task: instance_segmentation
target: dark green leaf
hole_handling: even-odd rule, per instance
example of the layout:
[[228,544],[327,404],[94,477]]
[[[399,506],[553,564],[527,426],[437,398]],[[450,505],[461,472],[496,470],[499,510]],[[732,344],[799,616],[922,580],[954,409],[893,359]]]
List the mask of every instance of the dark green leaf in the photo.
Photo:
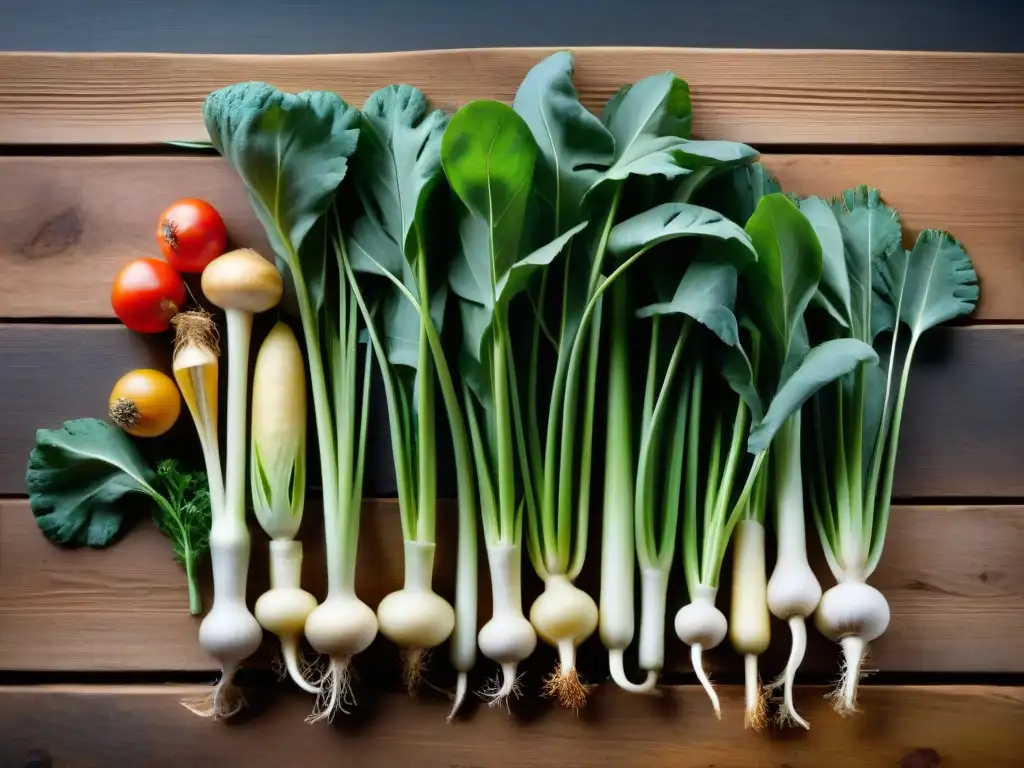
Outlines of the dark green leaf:
[[613,164],[616,142],[605,126],[580,103],[572,79],[574,64],[573,55],[567,51],[560,51],[546,58],[531,69],[517,91],[513,107],[529,127],[539,149],[533,183],[534,190],[552,209],[554,216],[554,229],[544,240],[561,234],[581,221],[585,217],[580,205],[584,195],[597,179],[601,170]]
[[973,311],[978,299],[977,275],[970,259],[959,242],[947,233],[936,230],[924,230],[920,234],[912,251],[900,249],[885,259],[883,290],[893,306],[899,307],[899,320],[908,326],[915,341],[926,330]]
[[637,310],[636,317],[678,314],[689,316],[709,329],[726,345],[736,347],[740,345],[737,321],[733,312],[737,286],[737,270],[731,263],[699,260],[691,264],[677,287],[671,300],[649,305]]
[[649,248],[666,241],[682,237],[697,236],[717,238],[734,246],[729,252],[734,264],[741,266],[757,257],[749,238],[742,228],[712,210],[684,203],[665,203],[635,216],[617,225],[612,229],[608,242],[608,252],[620,256],[630,256],[641,250]]
[[549,265],[556,259],[571,239],[586,227],[588,222],[584,221],[579,223],[550,242],[510,266],[509,270],[499,277],[496,288],[496,301],[499,306],[506,305],[527,286],[530,278]]
[[766,449],[781,426],[790,416],[798,411],[807,400],[824,386],[849,373],[862,363],[877,363],[879,357],[870,346],[856,339],[843,338],[826,341],[810,350],[794,373],[785,381],[772,400],[764,417],[751,431],[748,442],[748,450],[755,455]]
[[213,144],[238,172],[248,191],[254,210],[266,230],[275,253],[294,272],[302,270],[297,261],[299,251],[312,227],[327,211],[347,170],[348,157],[355,151],[358,138],[359,113],[332,92],[316,91],[288,95],[265,83],[248,81],[214,91],[206,99],[203,110],[206,127]]
[[872,309],[873,299],[879,295],[873,292],[872,284],[877,268],[877,262],[901,249],[901,226],[897,212],[883,203],[879,191],[862,185],[852,190],[844,190],[842,197],[833,203],[832,207],[841,232],[845,250],[846,266],[850,290],[850,302],[852,321],[852,336],[870,343],[872,339],[871,330],[876,312]]
[[125,517],[123,496],[134,493],[155,494],[152,484],[154,476],[131,441],[123,432],[106,422],[94,419],[66,421],[60,430],[38,430],[35,447],[29,457],[26,479],[29,502],[38,525],[48,539],[58,545],[103,547],[111,543],[121,532]]
[[598,184],[608,180],[622,180],[631,175],[663,175],[667,177],[679,176],[683,172],[670,151],[690,136],[692,114],[688,84],[669,72],[646,77],[626,90],[608,112],[607,126],[615,141],[615,158],[611,166],[601,174]]
[[821,247],[811,225],[792,201],[779,192],[762,198],[755,212],[747,222],[746,230],[757,253],[757,261],[744,273],[750,284],[750,309],[763,333],[773,378],[777,380],[788,358],[796,327],[818,286],[822,269]]
[[741,226],[745,225],[756,209],[761,199],[770,194],[781,192],[781,187],[758,161],[727,170],[719,177],[713,179],[701,191],[697,202],[718,211]]
[[441,150],[442,164],[452,188],[472,215],[486,222],[489,232],[490,247],[482,252],[476,250],[467,256],[474,260],[473,271],[487,276],[493,298],[498,277],[506,272],[517,259],[537,152],[537,146],[526,122],[507,105],[494,101],[474,101],[462,108],[452,119],[443,136]]
[[800,210],[811,224],[820,243],[822,252],[822,273],[816,296],[817,300],[842,327],[849,327],[851,323],[850,306],[850,285],[847,270],[843,237],[833,210],[825,201],[817,197],[810,197],[798,201]]

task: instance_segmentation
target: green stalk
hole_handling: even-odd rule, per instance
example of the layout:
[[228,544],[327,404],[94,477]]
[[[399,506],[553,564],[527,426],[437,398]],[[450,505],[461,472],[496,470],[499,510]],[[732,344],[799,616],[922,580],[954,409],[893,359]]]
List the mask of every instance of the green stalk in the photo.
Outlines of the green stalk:
[[690,378],[685,378],[681,385],[681,393],[678,401],[675,428],[672,433],[668,469],[662,503],[665,509],[665,517],[661,532],[659,546],[655,554],[658,567],[664,569],[670,568],[674,557],[678,527],[681,488],[683,475],[691,385]]
[[703,361],[699,356],[694,365],[692,378],[686,463],[687,476],[686,477],[683,544],[684,550],[684,569],[689,594],[693,595],[700,584],[700,567],[697,518],[697,495],[700,453],[700,426],[702,411]]
[[463,381],[462,385],[465,408],[469,429],[481,500],[481,515],[487,546],[493,546],[500,541],[500,524],[491,473],[490,459],[482,437],[474,403],[467,384]]
[[581,439],[582,443],[580,474],[580,488],[578,494],[577,513],[575,535],[575,546],[572,561],[568,571],[569,578],[574,581],[581,571],[585,560],[589,534],[590,502],[592,465],[593,427],[596,402],[597,377],[600,341],[600,329],[602,322],[602,310],[599,305],[593,324],[586,381],[586,398],[584,404],[584,420]]
[[705,540],[707,540],[708,532],[712,529],[717,503],[717,495],[723,492],[721,470],[722,439],[723,433],[723,415],[721,410],[716,410],[712,431],[712,440],[705,492],[702,529],[705,533]]
[[420,245],[417,256],[418,285],[421,297],[420,306],[420,323],[418,347],[418,364],[416,380],[417,390],[417,431],[416,456],[418,468],[417,499],[417,525],[416,540],[426,543],[433,543],[435,538],[436,500],[436,453],[434,383],[435,378],[426,327],[433,323],[429,313],[429,289],[424,251]]
[[202,613],[202,600],[195,572],[195,559],[186,543],[186,548],[183,559],[188,586],[189,602],[190,615],[196,616]]
[[848,450],[849,489],[853,528],[860,533],[864,528],[865,512],[863,494],[864,487],[863,478],[863,451],[864,409],[866,393],[866,378],[867,370],[865,365],[859,365],[856,372],[853,397],[852,422],[847,439],[849,445]]
[[[760,470],[760,462],[756,462],[757,470],[748,477],[746,495],[738,500],[731,513],[729,507],[740,461],[744,452],[743,448],[747,435],[747,419],[748,409],[740,397],[733,425],[731,443],[722,475],[722,481],[717,492],[717,508],[714,518],[713,535],[711,539],[714,554],[711,560],[714,571],[705,575],[704,583],[717,588],[722,562],[734,526],[745,508]],[[762,457],[764,452],[758,458]]]
[[836,459],[834,473],[836,492],[837,522],[843,551],[838,555],[845,569],[847,563],[856,562],[860,557],[854,552],[850,552],[849,547],[855,545],[854,537],[855,535],[850,504],[849,476],[846,458],[846,446],[844,434],[844,402],[845,398],[842,379],[836,380],[836,428],[835,445]]
[[498,520],[500,541],[510,543],[514,541],[515,501],[515,457],[510,416],[509,378],[507,369],[506,336],[503,319],[496,315],[493,330],[492,383],[494,403],[496,442],[498,495]]
[[868,542],[869,550],[868,563],[862,578],[866,580],[876,568],[882,554],[891,504],[891,497],[901,423],[906,391],[908,386],[912,357],[916,348],[917,336],[912,336],[902,370],[897,398],[889,431],[885,473],[882,489],[877,501],[877,507],[873,511],[876,517],[872,540]]

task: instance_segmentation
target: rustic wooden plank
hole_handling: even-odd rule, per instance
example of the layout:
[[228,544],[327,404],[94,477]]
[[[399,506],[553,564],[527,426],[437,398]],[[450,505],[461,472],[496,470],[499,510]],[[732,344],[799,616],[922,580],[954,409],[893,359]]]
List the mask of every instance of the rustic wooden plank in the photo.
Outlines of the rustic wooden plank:
[[[200,196],[212,202],[223,215],[233,242],[269,252],[264,233],[234,172],[219,157],[0,157],[0,163],[0,259],[7,286],[0,299],[0,317],[113,317],[108,296],[113,278],[125,262],[140,255],[156,255],[154,233],[158,216],[167,204],[181,196]],[[900,210],[909,239],[924,227],[941,227],[954,233],[971,253],[984,285],[975,320],[1024,320],[1019,296],[1024,295],[1024,271],[1019,266],[1024,247],[1024,221],[1017,191],[1024,188],[1024,157],[974,156],[766,155],[763,160],[789,190],[805,194],[833,195],[860,182],[881,188],[888,202]]]
[[[598,110],[620,85],[669,69],[691,83],[698,135],[753,143],[960,144],[1021,144],[1024,119],[1024,55],[796,50],[783,51],[661,48],[578,48],[576,84],[587,107]],[[288,90],[333,89],[358,106],[372,90],[394,82],[409,82],[422,88],[435,103],[450,110],[476,97],[510,100],[526,71],[554,48],[497,48],[393,53],[299,56],[8,53],[0,58],[0,143],[123,144],[206,138],[200,112],[202,100],[212,89],[241,80],[265,80]]]
[[[1019,381],[1020,361],[1024,356],[1024,326],[973,326],[938,330],[923,339],[916,356],[905,413],[894,495],[901,499],[1024,497],[1024,477],[1019,470],[1024,452],[1024,434],[1017,427],[1021,406]],[[69,417],[104,416],[109,389],[120,375],[132,368],[146,366],[169,367],[170,341],[165,336],[141,337],[120,326],[83,326],[0,324],[0,357],[6,366],[1,391],[9,407],[0,412],[0,494],[24,493],[23,470],[38,427],[54,428]],[[386,441],[386,419],[383,395],[373,401],[370,460],[367,469],[367,497],[393,495],[394,483]],[[167,441],[145,441],[152,454],[172,449],[199,456],[194,429],[187,415],[180,420]],[[441,455],[442,488],[451,488],[451,463]]]
[[[146,521],[123,540],[105,551],[55,549],[38,532],[25,501],[0,502],[0,669],[44,671],[203,670],[215,667],[196,645],[197,620],[188,615],[183,572],[170,558],[168,542]],[[892,611],[892,626],[872,647],[871,665],[887,672],[1024,672],[1018,639],[1024,634],[1024,507],[898,507],[893,511],[888,548],[873,582],[889,598]],[[364,507],[356,591],[371,606],[402,584],[401,529],[395,501],[372,501]],[[309,505],[301,535],[305,551],[304,584],[322,598],[325,580],[320,514],[316,505]],[[435,589],[450,599],[453,595],[456,510],[446,503],[440,511]],[[811,648],[801,674],[828,678],[837,668],[837,648],[811,630]],[[251,601],[267,587],[265,535],[255,530],[250,582]],[[775,642],[762,667],[767,677],[783,666],[788,648],[788,631],[780,624],[775,627]],[[592,680],[605,674],[604,656],[596,639],[585,645],[581,663]],[[710,654],[709,665],[716,673],[736,676],[740,667],[733,651],[726,646]],[[670,633],[667,669],[672,673],[690,673],[688,653]],[[597,596],[599,550],[595,550],[580,583]],[[480,621],[489,617],[489,588],[481,559]],[[669,602],[671,612],[683,604],[686,595],[678,572]],[[527,604],[539,592],[540,584],[527,567],[525,583]],[[816,567],[824,585],[834,583],[818,557]],[[532,662],[538,670],[551,661],[541,652]],[[375,660],[393,656],[381,640]],[[727,605],[728,586],[722,587],[723,605]],[[482,660],[480,674],[491,673]],[[265,655],[250,663],[265,664]]]
[[245,764],[254,768],[289,765],[319,768],[342,764],[350,768],[405,765],[412,759],[420,768],[532,768],[555,765],[567,768],[601,765],[652,768],[669,765],[727,768],[858,768],[869,765],[920,768],[971,766],[1006,768],[1020,765],[1020,723],[1024,713],[1024,689],[984,687],[864,687],[861,696],[864,714],[843,719],[830,712],[819,688],[798,689],[798,706],[814,725],[811,731],[757,734],[741,729],[742,690],[723,687],[723,721],[716,720],[702,690],[694,687],[671,688],[661,699],[640,698],[608,688],[598,692],[580,717],[534,706],[524,717],[511,716],[502,709],[478,708],[467,721],[445,726],[446,700],[417,701],[399,693],[383,695],[371,703],[372,711],[326,727],[303,724],[311,702],[297,694],[266,691],[265,702],[248,721],[233,727],[210,724],[177,704],[204,692],[196,686],[46,686],[34,688],[0,688],[0,762],[7,766],[50,765],[71,768],[102,765],[164,766]]

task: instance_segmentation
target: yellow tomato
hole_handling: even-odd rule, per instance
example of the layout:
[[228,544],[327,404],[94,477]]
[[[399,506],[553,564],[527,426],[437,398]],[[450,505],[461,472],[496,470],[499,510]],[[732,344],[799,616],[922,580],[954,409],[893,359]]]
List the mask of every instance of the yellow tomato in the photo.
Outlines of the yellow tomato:
[[125,374],[114,386],[109,402],[109,416],[115,424],[136,437],[155,437],[166,433],[178,419],[181,407],[180,392],[172,379],[160,371],[151,369],[138,369]]

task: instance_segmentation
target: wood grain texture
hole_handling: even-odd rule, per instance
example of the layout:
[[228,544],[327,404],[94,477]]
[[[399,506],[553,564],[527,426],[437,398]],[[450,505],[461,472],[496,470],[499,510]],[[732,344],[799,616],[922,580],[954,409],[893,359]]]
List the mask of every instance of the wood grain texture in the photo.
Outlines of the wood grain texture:
[[723,687],[723,721],[716,721],[704,693],[696,687],[671,688],[661,699],[639,698],[606,687],[578,717],[564,711],[538,710],[520,718],[500,709],[477,708],[466,722],[444,725],[448,702],[438,699],[416,701],[402,694],[384,694],[371,703],[372,711],[329,726],[303,724],[311,701],[298,695],[271,694],[244,726],[217,725],[194,716],[177,703],[204,691],[192,686],[45,687],[0,689],[0,763],[10,767],[50,765],[66,768],[113,766],[247,765],[256,768],[276,768],[280,766],[374,768],[414,764],[419,768],[591,768],[597,764],[625,768],[661,768],[667,765],[731,768],[861,768],[868,765],[907,768],[1019,767],[1024,689],[980,687],[864,687],[860,696],[865,714],[843,719],[830,712],[819,688],[798,689],[798,705],[814,726],[811,731],[757,734],[742,731],[742,691]]
[[[27,671],[212,670],[216,666],[196,645],[197,620],[188,615],[184,573],[171,559],[168,543],[147,520],[139,524],[125,539],[107,550],[60,550],[40,535],[25,501],[0,501],[0,669]],[[1024,507],[897,507],[893,512],[886,554],[872,581],[891,603],[892,619],[888,632],[872,646],[871,665],[887,672],[1024,672],[1019,643],[1024,633]],[[356,592],[371,606],[402,585],[401,528],[395,501],[372,501],[364,505]],[[322,598],[326,583],[319,506],[310,503],[303,526],[305,588]],[[440,509],[435,588],[449,599],[453,597],[457,510],[448,502]],[[828,680],[836,670],[838,648],[811,631],[810,652],[800,673]],[[267,587],[267,547],[263,533],[254,529],[249,586],[250,603]],[[772,648],[762,662],[766,677],[783,667],[788,649],[788,630],[777,623]],[[606,675],[605,658],[595,637],[582,648],[581,667],[591,680]],[[709,668],[738,680],[740,669],[735,654],[726,644],[709,655]],[[687,652],[670,632],[666,670],[670,675],[691,673]],[[594,595],[599,594],[599,548],[595,548],[579,584]],[[359,660],[365,678],[375,677],[369,668],[394,657],[381,640],[369,658]],[[489,588],[484,561],[481,557],[480,623],[490,617]],[[669,601],[670,613],[686,601],[681,572],[676,572]],[[539,580],[526,568],[525,585],[527,605],[541,591]],[[547,670],[552,654],[544,649],[530,662],[534,669]],[[815,569],[826,586],[834,582],[818,556]],[[438,656],[434,673],[445,679],[445,653]],[[477,672],[490,675],[490,665],[482,658]],[[728,604],[729,586],[723,583],[721,606]],[[209,579],[204,566],[205,598],[209,604]],[[251,667],[267,663],[264,654],[249,662]],[[818,544],[812,539],[810,549],[817,554]]]
[[[108,295],[115,275],[130,258],[157,254],[154,234],[157,220],[165,206],[182,196],[199,196],[211,202],[222,214],[233,242],[270,253],[264,232],[252,212],[242,185],[230,167],[219,158],[133,156],[129,157],[0,157],[0,258],[7,288],[0,297],[0,317],[113,317]],[[862,182],[881,189],[887,201],[901,212],[909,244],[922,227],[946,228],[964,243],[984,284],[975,320],[1024,320],[1024,307],[1018,297],[1024,294],[1024,224],[1018,192],[1024,188],[1024,157],[978,157],[812,155],[766,155],[762,160],[791,192],[831,196]]]
[[[1020,144],[1024,139],[1024,55],[793,50],[785,51],[659,48],[578,48],[576,84],[584,104],[597,111],[620,85],[669,69],[688,81],[694,94],[695,131],[698,136],[758,143],[877,144]],[[241,80],[265,80],[287,90],[330,89],[359,106],[374,89],[402,81],[419,86],[438,105],[450,110],[476,97],[510,100],[527,70],[554,48],[499,48],[395,53],[298,56],[234,56],[150,54],[69,54],[15,53],[0,55],[0,143],[131,144],[206,138],[200,111],[203,99],[213,89]]]
[[[1024,475],[1019,471],[1024,455],[1024,434],[1018,427],[1024,408],[1024,389],[1019,382],[1024,351],[1024,326],[975,326],[935,330],[923,338],[916,355],[903,421],[894,490],[897,499],[974,498],[1024,498]],[[109,390],[120,375],[136,367],[170,368],[170,340],[168,336],[139,336],[119,326],[0,324],[0,357],[5,367],[0,389],[6,403],[17,405],[0,410],[0,494],[24,494],[24,468],[38,427],[55,428],[68,418],[105,416]],[[382,395],[372,401],[366,497],[393,496],[394,482],[386,440],[386,411]],[[183,416],[165,442],[144,441],[152,456],[159,456],[161,448],[198,457],[198,444],[191,421]],[[452,463],[442,454],[439,460],[442,488],[451,487]]]

